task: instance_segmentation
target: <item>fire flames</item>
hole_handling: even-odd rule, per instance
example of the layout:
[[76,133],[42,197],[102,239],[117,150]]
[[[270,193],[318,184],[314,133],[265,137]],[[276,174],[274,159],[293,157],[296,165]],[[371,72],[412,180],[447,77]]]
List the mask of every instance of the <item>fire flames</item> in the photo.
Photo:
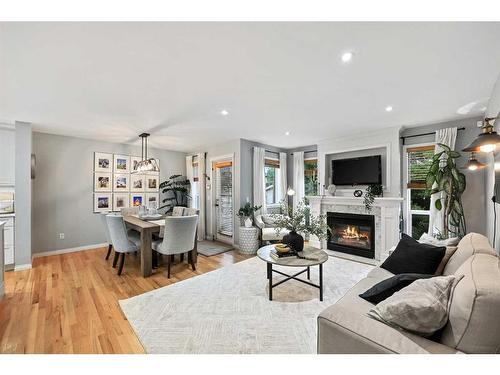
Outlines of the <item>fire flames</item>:
[[342,235],[343,238],[352,239],[360,239],[361,237],[358,231],[357,227],[353,226],[347,226],[347,228],[343,230]]

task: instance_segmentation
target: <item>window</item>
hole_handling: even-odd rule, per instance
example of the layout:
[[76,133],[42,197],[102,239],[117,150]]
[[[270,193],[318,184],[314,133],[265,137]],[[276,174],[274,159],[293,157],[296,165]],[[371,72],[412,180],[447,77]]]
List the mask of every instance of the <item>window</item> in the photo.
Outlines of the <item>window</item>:
[[427,189],[426,184],[426,178],[434,153],[435,144],[430,144],[416,147],[410,147],[406,148],[407,201],[406,210],[407,231],[413,238],[418,239],[423,233],[428,231],[430,208],[430,193]]
[[318,166],[317,159],[306,159],[304,162],[304,172],[305,196],[314,196],[318,195]]
[[266,158],[264,171],[265,175],[265,189],[266,205],[272,205],[279,204],[280,187],[279,180],[280,182],[279,173],[279,160],[275,159]]

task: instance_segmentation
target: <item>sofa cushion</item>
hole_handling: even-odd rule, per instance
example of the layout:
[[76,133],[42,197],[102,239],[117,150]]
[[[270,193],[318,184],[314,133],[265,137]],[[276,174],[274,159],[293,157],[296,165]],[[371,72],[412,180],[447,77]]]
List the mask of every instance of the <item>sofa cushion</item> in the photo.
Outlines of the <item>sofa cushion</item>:
[[420,243],[404,233],[402,237],[393,253],[385,260],[381,267],[395,274],[408,273],[434,274],[445,254],[446,248],[444,247],[437,247],[432,245]]
[[374,305],[357,296],[377,283],[378,279],[374,277],[367,277],[359,282],[352,288],[336,303],[323,311],[318,318],[318,353],[399,353],[408,354],[431,353],[455,353],[458,351],[441,344],[413,334],[395,329],[383,323],[370,318],[367,313]]
[[424,336],[430,336],[445,326],[448,319],[448,309],[449,301],[455,286],[460,278],[454,275],[426,278],[422,278],[413,282],[408,286],[402,289],[378,304],[368,312],[369,316],[386,324]]
[[439,276],[443,274],[444,269],[446,266],[449,260],[453,255],[457,249],[457,247],[455,246],[446,246],[446,250],[445,254],[438,267],[435,273],[435,275]]
[[424,274],[406,273],[404,274],[400,274],[381,281],[376,284],[358,296],[374,304],[377,304],[392,296],[396,292],[406,287],[416,280],[426,278],[430,278],[435,275]]
[[454,274],[461,265],[470,257],[475,254],[487,254],[496,256],[496,253],[489,243],[486,237],[477,233],[470,233],[462,238],[457,247],[457,249],[447,263],[443,271],[443,275],[449,275]]
[[278,235],[276,232],[275,228],[263,228],[262,231],[262,240],[267,241],[278,241],[282,240],[283,236],[289,233],[289,231],[285,229],[281,229]]
[[385,269],[379,267],[375,267],[368,273],[367,277],[376,279],[379,281],[390,278],[391,277],[395,275]]
[[488,254],[475,254],[464,262],[456,271],[456,275],[464,275],[463,279],[458,283],[453,294],[449,314],[449,320],[443,331],[440,340],[443,344],[467,353],[500,353],[500,265],[498,257]]
[[456,246],[459,242],[459,237],[455,237],[442,240],[440,240],[424,232],[421,236],[418,241],[422,243],[425,243],[430,244],[436,246]]

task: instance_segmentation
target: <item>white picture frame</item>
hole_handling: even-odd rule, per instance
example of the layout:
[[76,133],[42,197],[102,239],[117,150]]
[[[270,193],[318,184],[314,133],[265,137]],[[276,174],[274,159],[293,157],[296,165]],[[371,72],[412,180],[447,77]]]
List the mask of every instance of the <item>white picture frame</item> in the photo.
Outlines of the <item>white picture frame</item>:
[[130,197],[129,193],[115,193],[117,194],[113,194],[113,211],[121,211],[122,208],[128,208],[130,205]]
[[135,156],[131,156],[130,159],[130,171],[133,172],[137,170],[137,165],[142,159],[141,157]]
[[114,168],[114,173],[121,174],[129,173],[130,171],[130,156],[126,155],[118,154],[114,154],[113,162]]
[[97,192],[111,192],[113,184],[112,175],[111,173],[98,172],[94,172],[94,191]]
[[146,181],[145,175],[141,174],[131,174],[130,177],[130,192],[143,192],[145,191],[145,187]]
[[146,181],[145,190],[147,192],[158,192],[159,190],[159,176],[157,175],[151,175],[147,174],[145,177],[145,183]]
[[112,194],[110,193],[94,193],[94,212],[97,213],[108,212],[112,211],[113,204],[112,199]]
[[130,193],[130,202],[129,200],[130,207],[138,207],[145,204],[145,194],[143,193]]
[[113,191],[116,192],[129,192],[129,188],[130,174],[114,174],[113,177]]
[[94,152],[94,172],[104,172],[111,173],[113,170],[113,154],[111,153]]
[[[145,196],[145,205],[147,206],[145,207],[158,209],[160,206],[159,197],[159,193],[146,193]],[[155,205],[151,205],[154,201]]]

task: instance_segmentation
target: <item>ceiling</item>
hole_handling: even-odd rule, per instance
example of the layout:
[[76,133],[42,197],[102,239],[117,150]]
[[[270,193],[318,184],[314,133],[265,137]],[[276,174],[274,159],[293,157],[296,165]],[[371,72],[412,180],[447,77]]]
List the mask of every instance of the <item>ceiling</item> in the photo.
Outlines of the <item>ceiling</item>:
[[[117,142],[134,142],[140,132],[151,131],[151,146],[182,151],[200,151],[211,145],[240,137],[285,148],[314,144],[321,140],[358,131],[396,126],[410,126],[479,115],[486,104],[500,70],[500,23],[351,23],[0,23],[0,121],[11,122],[16,120],[31,122],[37,131]],[[340,60],[344,51],[354,51],[354,58],[347,65]],[[222,109],[230,113],[226,116],[221,116]],[[390,104],[392,112],[384,111]]]

